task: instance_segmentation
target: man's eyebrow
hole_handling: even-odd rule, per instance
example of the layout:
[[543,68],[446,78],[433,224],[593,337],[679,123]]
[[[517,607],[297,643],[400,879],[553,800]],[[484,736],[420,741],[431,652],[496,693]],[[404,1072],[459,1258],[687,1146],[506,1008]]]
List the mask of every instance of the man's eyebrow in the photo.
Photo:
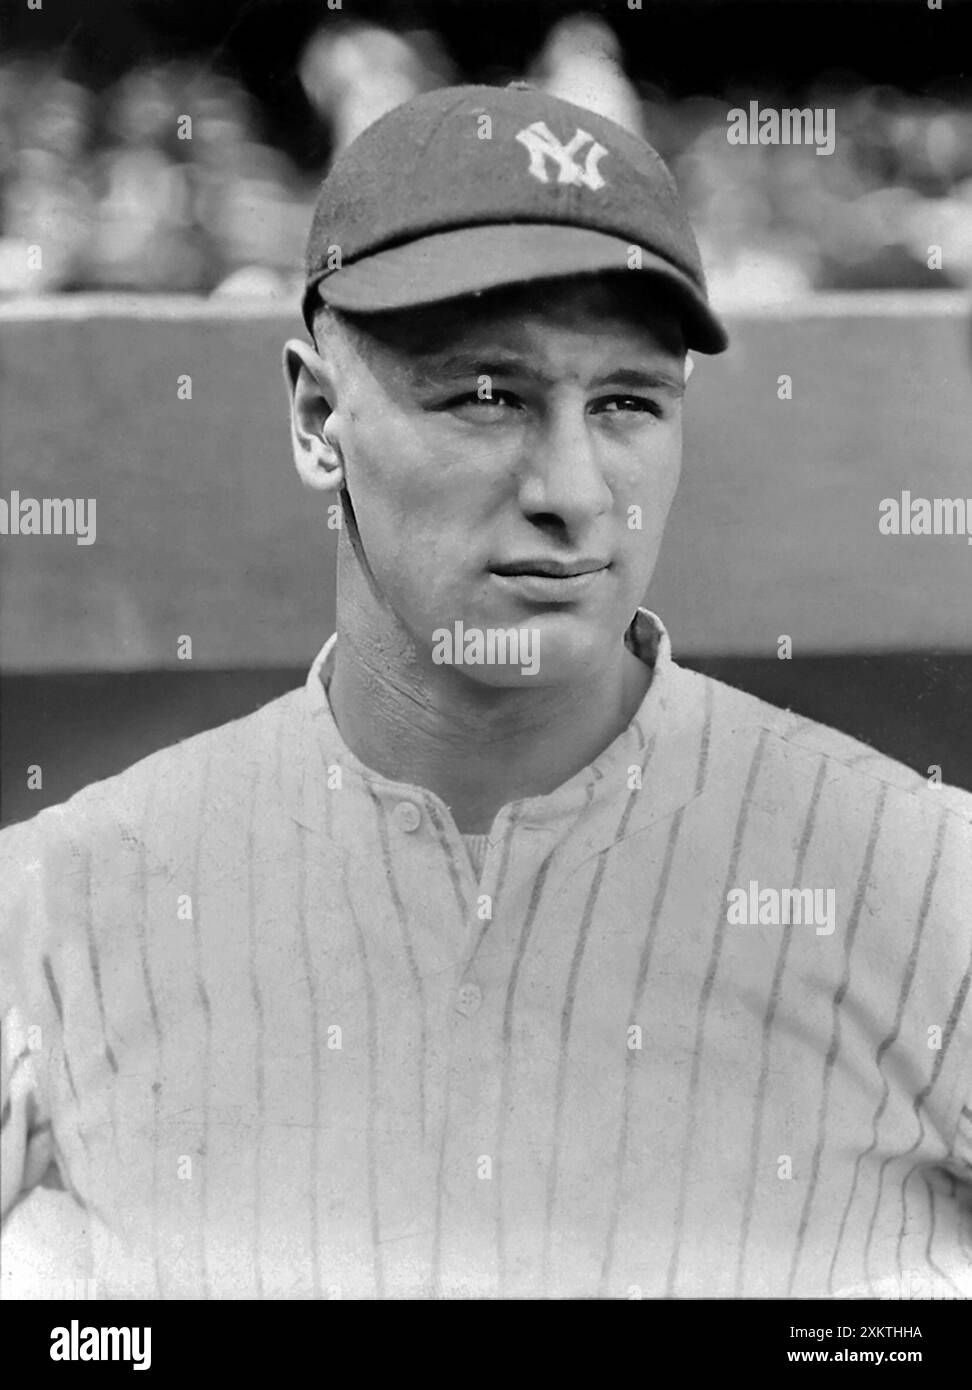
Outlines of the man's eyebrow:
[[592,388],[600,388],[612,385],[627,387],[631,389],[654,390],[662,390],[679,397],[685,394],[685,381],[675,374],[661,369],[619,369],[618,371],[599,377],[590,383]]
[[[427,380],[458,379],[483,376],[492,377],[524,375],[531,377],[546,385],[556,385],[556,380],[525,359],[509,354],[461,352],[447,355],[430,354],[419,358],[413,364],[417,375]],[[615,371],[600,376],[589,383],[589,389],[599,389],[612,385],[630,389],[662,390],[679,397],[685,393],[685,383],[677,374],[660,369],[619,368]]]
[[415,364],[419,373],[430,378],[463,378],[482,375],[490,376],[531,374],[541,381],[549,382],[547,378],[540,373],[525,360],[513,354],[505,354],[490,350],[482,352],[460,352],[448,354],[431,354],[420,356]]

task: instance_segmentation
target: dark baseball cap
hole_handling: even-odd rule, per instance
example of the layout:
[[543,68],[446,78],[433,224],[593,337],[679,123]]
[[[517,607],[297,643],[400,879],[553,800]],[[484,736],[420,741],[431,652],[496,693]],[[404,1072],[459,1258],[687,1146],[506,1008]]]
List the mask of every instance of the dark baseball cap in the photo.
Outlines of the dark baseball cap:
[[656,277],[681,317],[687,347],[706,353],[722,352],[729,335],[709,306],[699,251],[668,168],[649,144],[609,119],[522,83],[505,88],[473,85],[441,89],[418,96],[380,117],[338,155],[321,187],[308,240],[303,317],[309,329],[320,296],[330,307],[356,314],[417,307],[518,283],[609,271],[625,271]]

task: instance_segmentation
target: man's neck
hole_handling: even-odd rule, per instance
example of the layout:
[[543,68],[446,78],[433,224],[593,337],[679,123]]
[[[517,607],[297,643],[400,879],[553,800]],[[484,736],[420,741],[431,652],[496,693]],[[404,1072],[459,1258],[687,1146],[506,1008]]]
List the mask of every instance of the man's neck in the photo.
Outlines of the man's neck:
[[446,802],[461,833],[487,834],[498,811],[509,802],[550,793],[594,760],[629,725],[651,681],[651,670],[620,642],[617,657],[580,686],[563,689],[514,690],[483,686],[450,667],[421,668],[379,643],[362,641],[339,628],[328,695],[335,720],[344,741],[361,763],[389,779],[427,788]]

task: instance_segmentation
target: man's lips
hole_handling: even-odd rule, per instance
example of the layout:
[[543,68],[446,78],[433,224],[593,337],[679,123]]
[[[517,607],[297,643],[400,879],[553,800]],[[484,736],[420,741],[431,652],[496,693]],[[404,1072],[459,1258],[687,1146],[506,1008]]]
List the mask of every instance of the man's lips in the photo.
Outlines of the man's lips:
[[596,572],[608,567],[609,562],[587,558],[571,561],[537,558],[494,564],[490,567],[493,573],[504,576],[540,576],[550,578],[569,578]]

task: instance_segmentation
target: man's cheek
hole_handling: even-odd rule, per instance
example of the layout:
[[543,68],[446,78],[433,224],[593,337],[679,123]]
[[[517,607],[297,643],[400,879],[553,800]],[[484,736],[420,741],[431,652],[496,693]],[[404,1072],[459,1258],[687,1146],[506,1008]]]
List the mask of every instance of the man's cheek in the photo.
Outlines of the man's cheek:
[[679,464],[675,462],[666,465],[658,471],[651,492],[645,499],[645,519],[644,530],[660,537],[666,527],[669,515],[677,493],[680,473]]
[[643,483],[622,500],[620,519],[621,535],[621,544],[629,557],[643,554],[647,546],[656,546],[665,527],[674,496],[674,488],[667,478],[665,482],[647,491]]

